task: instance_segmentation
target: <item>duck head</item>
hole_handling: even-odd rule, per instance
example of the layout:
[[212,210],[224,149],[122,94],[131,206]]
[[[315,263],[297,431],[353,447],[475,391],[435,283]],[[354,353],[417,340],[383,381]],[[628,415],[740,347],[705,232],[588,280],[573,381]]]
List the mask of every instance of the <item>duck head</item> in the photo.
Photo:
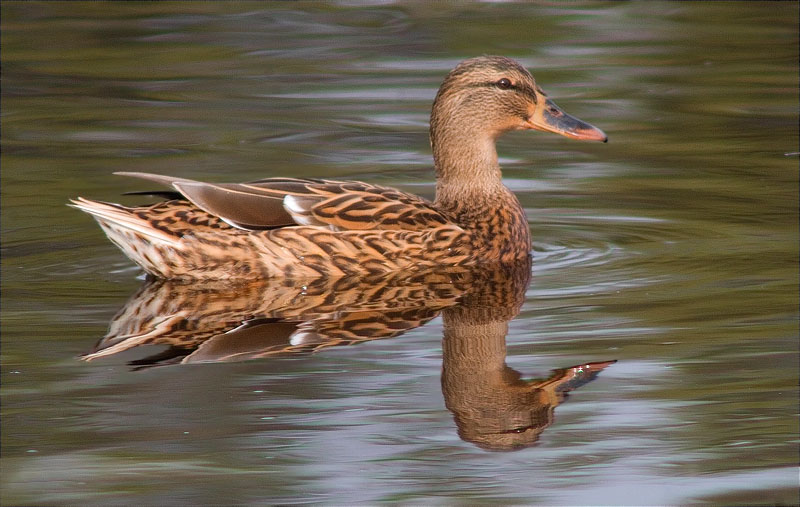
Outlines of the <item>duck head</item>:
[[564,112],[541,89],[527,70],[514,60],[499,56],[482,56],[463,61],[448,74],[438,92],[434,103],[431,120],[432,137],[436,137],[437,131],[448,127],[453,128],[458,123],[495,139],[505,131],[529,129],[551,132],[575,139],[607,142],[607,137],[603,131]]

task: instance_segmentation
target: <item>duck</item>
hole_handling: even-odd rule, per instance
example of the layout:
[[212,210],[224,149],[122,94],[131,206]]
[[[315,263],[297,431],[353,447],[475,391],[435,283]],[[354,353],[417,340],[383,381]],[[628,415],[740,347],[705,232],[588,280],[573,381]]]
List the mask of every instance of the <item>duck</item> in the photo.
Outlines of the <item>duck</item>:
[[514,130],[540,130],[579,140],[608,142],[605,132],[562,111],[540,88],[529,71],[513,59],[501,56],[479,56],[462,61],[448,73],[435,96],[430,117],[430,137],[436,181],[434,201],[388,187],[357,181],[280,177],[274,177],[243,183],[214,183],[141,172],[119,172],[115,174],[148,180],[165,186],[170,190],[158,193],[166,199],[149,205],[131,207],[78,197],[70,205],[91,215],[114,244],[147,273],[157,278],[196,280],[226,280],[266,278],[305,279],[370,276],[401,271],[411,272],[457,266],[481,266],[513,263],[530,256],[531,240],[527,219],[518,198],[503,184],[496,146],[497,137]]

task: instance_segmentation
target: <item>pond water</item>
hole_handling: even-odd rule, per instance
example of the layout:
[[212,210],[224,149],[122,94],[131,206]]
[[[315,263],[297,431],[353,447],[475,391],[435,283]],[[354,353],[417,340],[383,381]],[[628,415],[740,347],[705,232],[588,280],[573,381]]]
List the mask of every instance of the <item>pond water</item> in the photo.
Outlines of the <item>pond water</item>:
[[[405,3],[52,3],[2,2],[2,505],[161,505],[294,503],[516,504],[798,504],[798,2],[493,4]],[[112,245],[88,216],[64,205],[77,196],[134,204],[142,198],[119,194],[152,186],[111,174],[115,171],[146,171],[211,181],[244,181],[276,175],[356,179],[432,196],[434,183],[426,128],[431,102],[444,74],[463,58],[488,53],[514,57],[531,70],[540,85],[564,110],[605,130],[610,143],[583,143],[541,133],[513,132],[498,142],[505,181],[526,208],[534,240],[532,264],[506,274],[445,273],[441,279],[394,281],[390,291],[359,285],[309,288],[258,284],[246,287],[144,286],[143,274]],[[153,345],[123,340],[167,321],[183,332],[183,349],[172,335]],[[124,344],[88,362],[83,355]]]

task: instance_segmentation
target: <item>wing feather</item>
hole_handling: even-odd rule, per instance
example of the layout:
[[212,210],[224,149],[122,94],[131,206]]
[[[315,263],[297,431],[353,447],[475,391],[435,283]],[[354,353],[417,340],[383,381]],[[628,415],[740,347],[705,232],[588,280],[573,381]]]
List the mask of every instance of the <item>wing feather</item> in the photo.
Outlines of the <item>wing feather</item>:
[[359,182],[292,178],[268,178],[240,184],[222,184],[208,183],[182,178],[135,172],[123,172],[118,174],[149,180],[172,187],[201,209],[236,227],[253,230],[278,228],[295,225],[313,225],[340,231],[385,229],[424,230],[452,223],[451,219],[423,198],[394,189]]

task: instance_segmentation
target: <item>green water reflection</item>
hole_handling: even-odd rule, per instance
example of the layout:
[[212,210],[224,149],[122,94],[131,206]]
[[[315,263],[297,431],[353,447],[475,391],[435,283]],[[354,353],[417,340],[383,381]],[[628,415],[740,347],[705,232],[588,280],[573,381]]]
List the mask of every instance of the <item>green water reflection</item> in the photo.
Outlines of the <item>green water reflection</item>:
[[[494,4],[397,3],[354,8],[346,4],[2,2],[2,504],[211,504],[336,502],[614,504],[796,504],[798,432],[798,157],[798,105],[798,3],[789,2]],[[585,361],[619,360],[593,382],[575,391],[534,446],[512,453],[489,453],[462,439],[442,394],[443,322],[438,318],[397,338],[288,358],[130,370],[125,354],[88,363],[78,360],[105,332],[112,317],[141,284],[139,273],[85,216],[63,206],[75,195],[133,203],[120,192],[147,188],[110,175],[112,171],[148,171],[215,181],[238,181],[280,175],[361,179],[431,196],[434,187],[426,129],[430,105],[441,78],[458,60],[483,53],[505,54],[523,62],[560,106],[609,133],[609,145],[583,144],[527,132],[507,136],[498,144],[506,181],[527,209],[534,240],[533,278],[519,316],[508,323],[506,364],[532,378]]]

